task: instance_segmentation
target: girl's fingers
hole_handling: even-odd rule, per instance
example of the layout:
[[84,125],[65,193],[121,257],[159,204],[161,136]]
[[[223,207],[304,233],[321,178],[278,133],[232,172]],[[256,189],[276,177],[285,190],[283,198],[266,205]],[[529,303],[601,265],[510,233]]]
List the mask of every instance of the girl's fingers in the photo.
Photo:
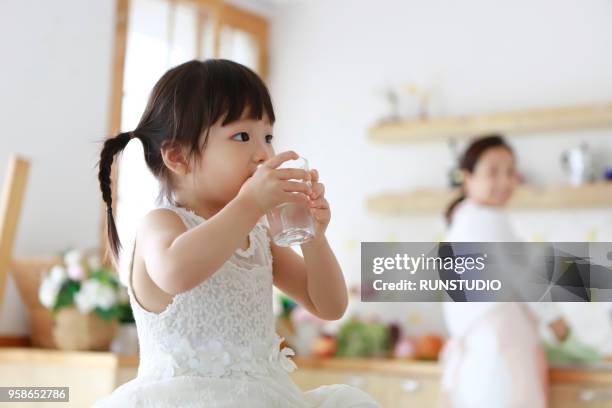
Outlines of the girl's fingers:
[[328,209],[329,205],[326,199],[322,197],[321,198],[314,200],[309,200],[309,205],[311,208],[324,209]]
[[312,186],[312,192],[311,197],[312,199],[316,199],[323,196],[325,191],[325,186],[321,183],[317,183]]
[[295,203],[304,204],[308,205],[308,199],[306,195],[298,193],[297,194],[293,193],[285,192],[283,196],[284,198],[283,202],[288,202]]
[[317,183],[319,179],[319,175],[317,170],[315,169],[311,169],[310,172],[312,176],[312,181],[311,179],[312,184],[316,184]]
[[308,195],[312,192],[312,189],[306,183],[290,181],[283,181],[281,183],[283,191],[288,192],[297,192],[302,193]]
[[329,209],[310,208],[310,213],[318,220],[322,220],[329,219]]
[[294,179],[307,181],[311,179],[311,175],[307,171],[302,169],[288,168],[284,168],[282,169],[276,169],[276,173],[279,179],[283,180],[287,180]]
[[298,158],[299,156],[296,152],[289,150],[291,151],[287,151],[280,153],[266,161],[264,164],[272,168],[276,168],[281,164],[286,161],[290,160],[294,160]]

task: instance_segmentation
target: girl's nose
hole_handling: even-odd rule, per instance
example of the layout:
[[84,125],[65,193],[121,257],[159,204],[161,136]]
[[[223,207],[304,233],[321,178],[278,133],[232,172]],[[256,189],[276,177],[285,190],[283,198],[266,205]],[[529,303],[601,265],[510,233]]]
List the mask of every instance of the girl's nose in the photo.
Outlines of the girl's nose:
[[255,152],[254,153],[253,158],[254,162],[258,163],[263,162],[271,158],[274,154],[273,150],[269,144],[262,144],[258,145]]

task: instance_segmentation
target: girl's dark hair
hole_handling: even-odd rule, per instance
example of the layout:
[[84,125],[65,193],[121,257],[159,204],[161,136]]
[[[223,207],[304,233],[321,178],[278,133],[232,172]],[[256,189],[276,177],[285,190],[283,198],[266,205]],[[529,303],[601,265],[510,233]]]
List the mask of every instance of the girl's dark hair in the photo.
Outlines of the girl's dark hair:
[[[511,146],[506,142],[502,135],[494,134],[490,134],[475,139],[467,148],[463,154],[459,166],[460,169],[472,173],[478,161],[485,152],[491,148],[502,147],[513,153]],[[466,198],[464,187],[462,185],[459,196],[457,197],[450,203],[445,212],[445,216],[447,224],[450,225],[452,221],[452,214],[457,205]]]
[[[266,115],[271,125],[276,121],[270,95],[266,86],[259,76],[247,67],[232,61],[221,59],[210,59],[205,61],[194,60],[188,61],[169,70],[160,78],[154,86],[143,114],[136,128],[131,132],[125,132],[105,140],[100,156],[98,176],[103,199],[107,207],[107,224],[108,248],[112,253],[112,260],[116,263],[121,246],[112,212],[111,168],[115,156],[125,148],[132,136],[138,138],[143,144],[145,161],[150,170],[160,183],[160,192],[157,198],[158,203],[164,198],[173,203],[173,185],[169,170],[163,162],[161,152],[162,146],[179,146],[188,148],[188,159],[192,158],[197,162],[207,142],[210,127],[222,119],[223,127],[241,118],[244,112],[251,119],[261,120]],[[200,150],[200,139],[203,134],[204,140],[203,146]]]

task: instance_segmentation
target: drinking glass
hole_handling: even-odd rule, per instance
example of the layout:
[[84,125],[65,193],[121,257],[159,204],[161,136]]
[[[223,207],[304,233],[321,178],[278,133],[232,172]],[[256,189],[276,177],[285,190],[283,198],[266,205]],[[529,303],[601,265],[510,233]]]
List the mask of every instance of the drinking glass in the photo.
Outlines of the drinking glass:
[[[308,205],[304,203],[299,203],[287,202],[279,205],[266,213],[266,215],[274,243],[279,246],[285,247],[302,244],[313,238],[315,233],[314,225],[314,221]],[[302,157],[297,158],[299,159],[285,161],[277,168],[293,168],[309,170],[308,161]],[[291,181],[303,182],[311,186],[311,181],[296,180],[291,179]],[[296,192],[292,194],[304,194]]]

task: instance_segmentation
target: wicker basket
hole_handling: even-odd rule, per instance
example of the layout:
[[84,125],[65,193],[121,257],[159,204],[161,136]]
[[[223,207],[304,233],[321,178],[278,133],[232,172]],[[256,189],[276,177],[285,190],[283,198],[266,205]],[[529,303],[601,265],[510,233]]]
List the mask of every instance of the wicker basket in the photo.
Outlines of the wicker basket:
[[39,302],[38,295],[42,275],[56,265],[61,265],[63,260],[59,258],[50,258],[48,259],[33,259],[13,260],[12,269],[13,276],[29,315],[30,325],[31,345],[35,347],[70,350],[108,350],[117,329],[117,321],[106,322],[94,314],[82,315],[73,306],[59,310],[54,321],[52,313]]
[[116,319],[109,321],[105,321],[95,314],[91,313],[86,315],[81,314],[75,307],[67,307],[59,310],[56,316],[56,320],[53,330],[53,336],[59,349],[66,350],[93,350],[108,351],[111,343],[116,333],[118,324]]

